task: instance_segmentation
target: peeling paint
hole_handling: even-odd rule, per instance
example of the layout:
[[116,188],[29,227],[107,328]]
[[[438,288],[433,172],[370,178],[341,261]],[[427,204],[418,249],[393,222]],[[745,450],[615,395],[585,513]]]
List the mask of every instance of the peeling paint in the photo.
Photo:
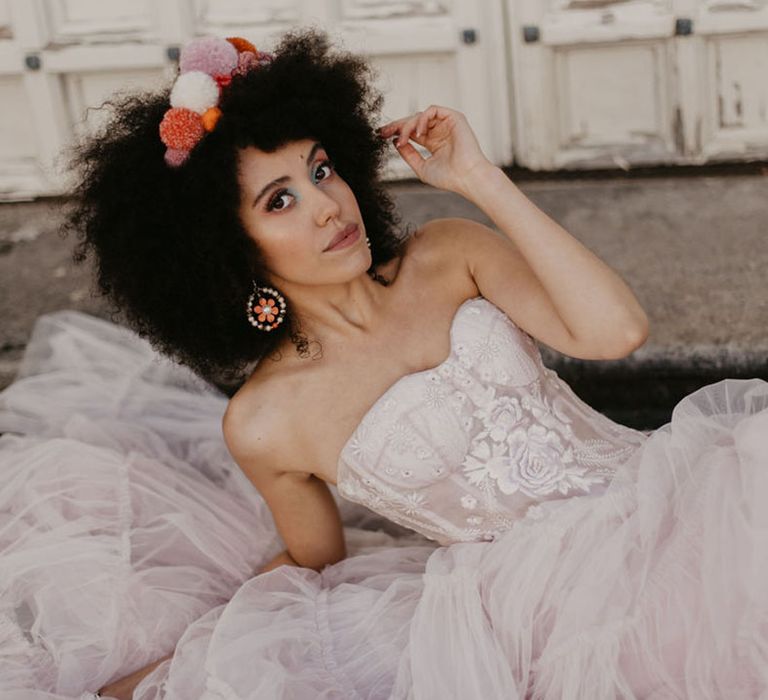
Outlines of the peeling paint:
[[715,83],[717,91],[718,115],[718,123],[721,128],[725,126],[724,105],[724,99],[722,95],[722,60],[719,48],[715,50]]
[[735,97],[734,107],[736,114],[739,118],[742,125],[743,125],[743,120],[741,120],[743,113],[742,94],[741,87],[740,83],[734,81],[733,86]]
[[684,127],[681,107],[677,105],[674,111],[674,116],[671,130],[675,147],[678,153],[682,154],[686,153],[684,133]]
[[695,135],[695,153],[700,154],[702,150],[703,141],[702,138],[702,130],[703,126],[702,121],[702,117],[698,116],[696,120]]
[[612,5],[629,2],[631,0],[571,0],[564,9],[597,9]]
[[707,10],[711,12],[751,11],[759,10],[766,5],[765,0],[760,0],[759,3],[754,0],[712,0],[708,3]]

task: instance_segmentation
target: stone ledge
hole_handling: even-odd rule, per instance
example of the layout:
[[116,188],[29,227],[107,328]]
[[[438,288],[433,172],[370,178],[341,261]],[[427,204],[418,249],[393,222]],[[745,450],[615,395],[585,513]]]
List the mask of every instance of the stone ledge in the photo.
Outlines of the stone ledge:
[[581,360],[565,356],[546,347],[540,347],[543,362],[569,384],[576,394],[592,407],[618,422],[642,430],[657,428],[670,421],[672,410],[681,399],[703,386],[729,378],[741,379],[758,378],[768,381],[768,352],[737,347],[702,346],[694,348],[668,348],[651,346],[647,349],[641,348],[628,357],[617,360]]

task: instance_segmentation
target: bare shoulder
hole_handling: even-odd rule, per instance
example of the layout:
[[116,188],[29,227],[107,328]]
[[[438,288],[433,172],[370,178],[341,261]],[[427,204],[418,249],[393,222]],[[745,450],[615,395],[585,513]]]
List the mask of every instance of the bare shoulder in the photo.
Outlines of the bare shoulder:
[[455,256],[460,250],[471,244],[478,234],[500,236],[499,232],[482,223],[470,219],[459,217],[444,217],[428,221],[414,234],[415,238],[419,239],[428,247],[439,253]]
[[[290,557],[300,566],[321,571],[325,566],[339,561],[346,556],[343,525],[337,505],[326,483],[315,475],[297,470],[293,429],[297,422],[289,420],[295,406],[288,390],[294,382],[291,372],[281,372],[279,379],[268,372],[247,384],[231,398],[222,420],[223,433],[228,449],[241,470],[257,489],[270,509],[278,532]],[[274,389],[279,382],[279,390]]]
[[476,228],[480,227],[489,231],[488,227],[471,220],[458,217],[445,217],[431,220],[422,225],[411,237],[407,253],[424,269],[435,271],[440,283],[454,286],[467,297],[476,296],[479,292],[471,273],[467,248]]
[[252,479],[257,475],[253,472],[258,464],[260,470],[269,470],[272,476],[293,471],[291,466],[294,462],[292,451],[297,446],[295,441],[283,440],[286,425],[292,423],[291,417],[295,415],[295,397],[300,384],[291,372],[257,372],[230,398],[222,420],[222,433],[228,450],[243,471]]

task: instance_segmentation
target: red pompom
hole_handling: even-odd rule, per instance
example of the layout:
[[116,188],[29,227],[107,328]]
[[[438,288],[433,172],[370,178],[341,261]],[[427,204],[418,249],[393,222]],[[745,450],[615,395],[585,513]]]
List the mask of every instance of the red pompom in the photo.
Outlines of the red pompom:
[[169,148],[179,150],[191,150],[203,136],[205,132],[201,116],[194,111],[184,108],[171,108],[166,113],[159,127],[161,141]]

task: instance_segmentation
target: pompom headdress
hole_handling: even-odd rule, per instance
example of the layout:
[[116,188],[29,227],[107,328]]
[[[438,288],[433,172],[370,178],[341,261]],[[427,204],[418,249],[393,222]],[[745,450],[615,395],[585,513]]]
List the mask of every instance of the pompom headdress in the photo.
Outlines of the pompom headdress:
[[252,43],[240,37],[203,37],[191,41],[180,51],[179,72],[170,93],[171,108],[167,110],[159,126],[160,138],[167,148],[164,157],[166,163],[172,167],[178,167],[186,161],[191,151],[207,132],[212,131],[221,115],[218,105],[222,91],[231,81],[234,75],[242,75],[252,69],[270,63],[275,58],[272,53],[258,51]]

